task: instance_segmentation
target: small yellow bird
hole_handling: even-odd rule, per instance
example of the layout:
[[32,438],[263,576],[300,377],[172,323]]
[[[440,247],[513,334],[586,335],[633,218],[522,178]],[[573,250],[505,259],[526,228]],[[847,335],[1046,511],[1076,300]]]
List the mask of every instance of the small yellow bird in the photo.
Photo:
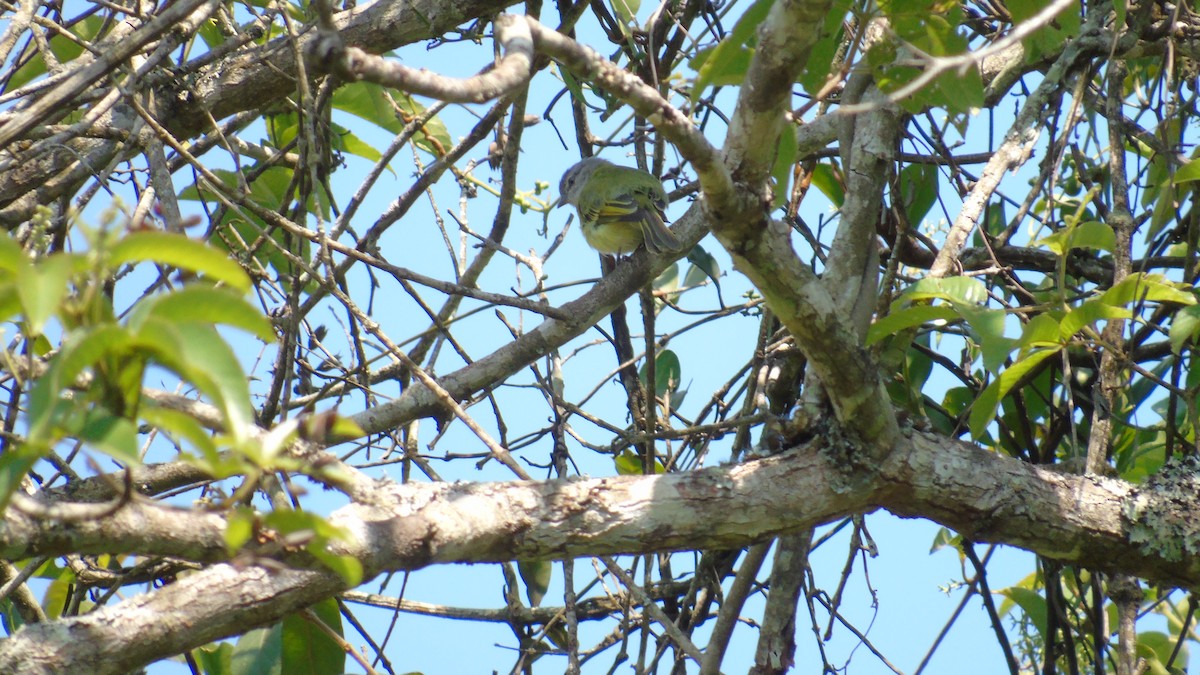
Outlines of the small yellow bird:
[[555,206],[574,205],[579,215],[584,236],[590,246],[602,254],[621,255],[635,251],[642,243],[652,253],[678,251],[682,244],[666,225],[664,213],[667,203],[666,192],[660,180],[646,171],[617,165],[601,158],[594,157],[581,160],[565,172],[560,183],[560,197]]

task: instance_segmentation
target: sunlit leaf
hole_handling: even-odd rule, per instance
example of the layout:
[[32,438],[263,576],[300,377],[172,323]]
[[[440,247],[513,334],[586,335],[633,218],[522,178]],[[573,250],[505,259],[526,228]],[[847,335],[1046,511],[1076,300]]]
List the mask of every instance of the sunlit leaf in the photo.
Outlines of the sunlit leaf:
[[1049,314],[1039,314],[1024,325],[1018,345],[1022,348],[1056,346],[1062,344],[1062,331],[1060,321]]
[[65,389],[73,383],[85,369],[90,368],[106,355],[131,347],[133,343],[131,336],[121,327],[109,324],[77,332],[67,339],[43,375],[35,384],[31,392],[29,413],[30,423],[29,438],[47,440],[55,423],[56,412],[61,410],[56,404],[61,401]]
[[966,113],[984,106],[985,102],[985,88],[981,74],[977,66],[973,65],[962,71],[955,69],[945,72],[935,80],[936,86],[941,95],[940,100],[952,111]]
[[1036,351],[1017,361],[1010,367],[1002,372],[979,396],[972,408],[969,420],[969,425],[973,438],[981,438],[988,424],[993,421],[1000,402],[1021,379],[1036,368],[1046,359],[1059,353],[1058,347]]
[[1136,301],[1167,302],[1189,305],[1197,304],[1197,299],[1190,286],[1178,284],[1159,274],[1134,273],[1129,275],[1123,280],[1105,292],[1101,297],[1102,302],[1115,306],[1127,306]]
[[1174,315],[1169,332],[1169,339],[1172,349],[1175,354],[1181,353],[1183,346],[1190,342],[1194,343],[1200,335],[1200,305],[1193,305],[1182,309]]
[[1033,242],[1032,246],[1044,246],[1058,255],[1063,255],[1076,248],[1087,248],[1112,252],[1115,247],[1115,234],[1110,225],[1097,221],[1086,221],[1072,227],[1065,228],[1054,234]]
[[1182,183],[1200,180],[1200,158],[1195,158],[1186,163],[1177,170],[1173,179],[1174,184],[1178,185]]
[[69,290],[68,280],[75,271],[81,261],[78,257],[67,254],[57,254],[40,261],[36,264],[30,263],[21,264],[16,287],[26,321],[25,330],[32,334],[41,334],[47,321],[59,311],[62,302]]
[[798,80],[809,95],[817,95],[829,80],[833,66],[833,62],[845,38],[843,19],[850,8],[853,0],[834,0],[830,9],[825,13],[824,24],[820,39],[813,46],[804,68]]
[[987,290],[985,285],[976,278],[962,276],[941,278],[925,278],[918,281],[903,292],[906,299],[917,300],[938,298],[968,304],[976,304],[984,302],[987,298]]
[[249,290],[250,280],[240,266],[222,252],[201,242],[177,233],[143,231],[131,234],[118,241],[110,251],[111,261],[116,264],[151,262],[168,265],[202,274],[213,280],[223,282],[242,292]]
[[128,324],[135,331],[149,316],[172,322],[195,322],[225,325],[242,329],[267,342],[274,342],[275,334],[272,325],[259,310],[251,305],[238,293],[225,289],[202,285],[190,285],[181,289],[140,302],[131,314]]
[[211,325],[198,323],[175,323],[151,317],[139,328],[138,339],[155,346],[160,364],[175,372],[204,391],[222,411],[229,434],[236,439],[241,440],[253,418],[247,379],[232,350]]
[[628,27],[634,25],[636,21],[636,16],[640,6],[640,0],[611,0],[612,6],[615,11],[620,22],[623,26]]
[[814,168],[811,178],[812,185],[816,186],[835,206],[839,208],[844,205],[845,197],[844,184],[839,170],[829,163],[823,162],[817,164]]
[[[172,409],[144,403],[139,409],[138,416],[157,429],[176,439],[185,440],[203,456],[209,463],[218,461],[218,448],[210,432],[204,429],[193,416]],[[224,477],[215,473],[214,477]]]
[[387,96],[387,91],[382,86],[364,81],[358,81],[339,87],[332,97],[332,107],[355,116],[369,123],[374,124],[395,134],[402,130],[405,123],[397,118],[395,110]]
[[869,327],[865,344],[869,346],[884,338],[898,333],[904,330],[935,321],[953,321],[961,317],[953,307],[946,305],[917,305],[894,310],[888,315],[880,319]]
[[9,236],[0,237],[0,270],[12,273],[15,273],[22,269],[22,265],[27,262],[27,258],[23,250],[19,244]]
[[1099,300],[1090,300],[1071,310],[1060,322],[1059,331],[1060,337],[1064,340],[1068,339],[1079,331],[1085,326],[1093,325],[1097,321],[1109,319],[1127,319],[1132,317],[1132,313],[1128,309],[1121,307],[1115,307]]

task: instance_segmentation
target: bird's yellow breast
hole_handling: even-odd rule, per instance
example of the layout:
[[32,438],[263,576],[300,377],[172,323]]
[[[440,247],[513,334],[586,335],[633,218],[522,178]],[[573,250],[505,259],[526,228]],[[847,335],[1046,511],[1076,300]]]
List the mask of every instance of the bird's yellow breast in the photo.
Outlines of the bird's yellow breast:
[[643,243],[643,233],[640,224],[627,222],[613,221],[604,222],[594,221],[585,221],[581,227],[586,240],[591,247],[604,254],[613,255],[623,255],[634,251]]

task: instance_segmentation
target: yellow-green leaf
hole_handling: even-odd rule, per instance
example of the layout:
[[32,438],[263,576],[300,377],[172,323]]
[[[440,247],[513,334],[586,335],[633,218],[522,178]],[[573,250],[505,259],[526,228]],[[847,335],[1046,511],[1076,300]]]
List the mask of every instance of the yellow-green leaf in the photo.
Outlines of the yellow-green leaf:
[[249,291],[250,280],[240,266],[228,258],[225,253],[181,234],[162,232],[138,232],[123,238],[114,245],[110,252],[112,262],[116,264],[151,262],[167,265],[203,274],[213,280],[223,282],[242,292]]

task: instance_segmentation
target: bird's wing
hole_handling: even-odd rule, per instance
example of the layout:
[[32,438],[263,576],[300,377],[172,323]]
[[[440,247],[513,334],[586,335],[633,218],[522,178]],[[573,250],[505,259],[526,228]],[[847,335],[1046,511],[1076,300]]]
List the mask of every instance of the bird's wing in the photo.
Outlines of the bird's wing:
[[630,196],[626,195],[606,200],[599,208],[591,209],[584,215],[586,219],[599,222],[636,222],[641,220],[644,209]]

